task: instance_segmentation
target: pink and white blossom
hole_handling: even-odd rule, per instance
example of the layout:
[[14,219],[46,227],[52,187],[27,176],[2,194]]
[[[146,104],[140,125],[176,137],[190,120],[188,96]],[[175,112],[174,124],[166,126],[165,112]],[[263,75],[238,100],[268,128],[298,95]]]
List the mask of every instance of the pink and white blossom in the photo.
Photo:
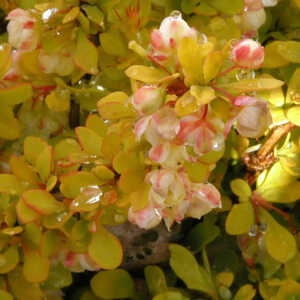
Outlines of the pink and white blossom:
[[240,68],[256,69],[262,66],[264,59],[264,48],[257,42],[251,39],[246,39],[239,41],[233,48],[231,54],[231,58]]
[[25,51],[29,51],[33,50],[37,48],[39,39],[38,34],[36,28],[36,19],[32,17],[29,12],[19,8],[13,10],[8,14],[7,18],[9,21],[7,28],[8,34],[8,43],[17,49]]
[[180,12],[175,12],[170,16],[164,19],[161,24],[159,29],[153,30],[151,34],[151,43],[154,50],[164,53],[168,53],[178,46],[181,40],[185,37],[190,37],[197,38],[197,34],[195,30],[188,25],[182,18]]
[[[236,119],[237,121],[237,129],[240,134],[246,137],[255,138],[262,136],[268,128],[272,122],[272,118],[269,109],[268,103],[261,99],[256,98],[252,98],[251,104],[245,105],[239,113]],[[247,100],[249,101],[250,96]]]
[[163,94],[161,89],[153,86],[142,86],[132,97],[132,103],[134,107],[139,113],[143,114],[147,114],[155,112],[163,103]]

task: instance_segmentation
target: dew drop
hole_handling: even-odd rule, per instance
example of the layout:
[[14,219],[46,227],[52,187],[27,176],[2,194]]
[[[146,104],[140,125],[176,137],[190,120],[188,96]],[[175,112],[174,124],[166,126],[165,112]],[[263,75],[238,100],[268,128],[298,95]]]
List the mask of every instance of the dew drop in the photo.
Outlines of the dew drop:
[[252,225],[250,230],[248,234],[249,236],[254,237],[257,235],[258,231],[258,227],[255,223],[254,225]]
[[244,69],[239,70],[236,74],[236,78],[238,81],[243,80],[254,79],[255,77],[255,72],[252,70]]
[[181,18],[182,16],[181,12],[177,10],[175,10],[171,12],[170,15],[171,17],[176,18]]
[[224,146],[224,135],[222,134],[217,134],[214,138],[212,142],[212,149],[215,151],[220,151]]

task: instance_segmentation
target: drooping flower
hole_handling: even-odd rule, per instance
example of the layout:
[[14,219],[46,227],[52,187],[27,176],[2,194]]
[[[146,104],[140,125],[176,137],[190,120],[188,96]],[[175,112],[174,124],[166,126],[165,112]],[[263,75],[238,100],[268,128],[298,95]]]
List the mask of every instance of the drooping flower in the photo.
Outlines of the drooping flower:
[[[240,134],[246,137],[255,138],[262,136],[272,122],[272,118],[269,110],[268,103],[264,100],[256,98],[246,96],[245,102],[249,102],[243,108],[238,115],[236,119],[237,121],[237,129]],[[241,97],[239,101],[242,101]]]
[[192,37],[196,38],[197,34],[195,30],[188,25],[182,18],[180,12],[173,12],[173,14],[163,20],[161,24],[159,29],[153,30],[151,34],[151,44],[155,50],[166,54],[179,45],[180,41],[185,37]]
[[36,19],[31,16],[29,12],[19,8],[17,8],[10,12],[7,17],[9,21],[7,28],[8,34],[8,41],[11,45],[17,49],[25,51],[30,51],[36,49],[39,39],[38,34],[36,28]]
[[262,66],[264,59],[264,48],[257,42],[251,39],[246,39],[239,41],[233,48],[231,54],[231,58],[240,68],[256,69]]
[[191,198],[189,207],[187,211],[187,215],[198,219],[209,212],[215,208],[221,208],[222,204],[221,201],[221,197],[219,192],[212,184],[208,183],[202,183],[198,184],[192,184],[191,188],[190,197]]
[[142,86],[132,97],[132,103],[134,107],[139,113],[144,114],[154,113],[163,103],[164,98],[163,97],[163,93],[161,89],[153,86]]
[[145,209],[135,211],[131,206],[128,212],[128,219],[131,223],[135,224],[139,227],[145,229],[149,229],[155,227],[160,223],[162,219],[162,215],[161,211],[159,207],[156,207],[150,202],[147,207],[143,208]]

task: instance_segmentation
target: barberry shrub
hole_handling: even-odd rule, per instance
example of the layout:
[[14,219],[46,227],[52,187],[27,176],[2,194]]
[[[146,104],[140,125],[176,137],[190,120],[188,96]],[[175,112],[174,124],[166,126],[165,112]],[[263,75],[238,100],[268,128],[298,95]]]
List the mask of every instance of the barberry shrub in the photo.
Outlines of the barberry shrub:
[[[300,2],[296,0],[162,0],[48,0],[3,0],[0,4],[0,220],[0,298],[4,300],[117,299],[186,300],[190,299],[279,300],[300,299],[300,256],[299,252],[300,206],[300,129]],[[144,273],[132,270],[124,260],[127,249],[117,233],[129,225],[144,234],[163,227],[171,233],[177,228],[168,245],[168,264],[147,265],[135,263]],[[152,250],[145,247],[143,251],[150,256]],[[79,287],[76,278],[83,279]]]

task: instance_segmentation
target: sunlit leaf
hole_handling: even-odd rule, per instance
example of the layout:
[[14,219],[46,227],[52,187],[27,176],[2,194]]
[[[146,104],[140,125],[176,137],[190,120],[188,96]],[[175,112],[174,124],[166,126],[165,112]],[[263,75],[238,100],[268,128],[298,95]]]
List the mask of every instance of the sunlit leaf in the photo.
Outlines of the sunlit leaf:
[[96,134],[93,130],[86,127],[77,127],[76,130],[76,134],[80,143],[81,146],[88,154],[101,156],[101,152],[102,138]]
[[248,284],[241,287],[236,294],[234,298],[234,300],[249,300],[253,299],[256,293],[256,291],[252,285]]
[[98,272],[91,280],[91,285],[92,289],[96,296],[105,299],[122,299],[132,297],[134,293],[135,289],[134,282],[128,272],[119,268],[118,270],[102,271]]
[[92,239],[90,244],[88,248],[88,252],[92,260],[99,265],[102,269],[114,269],[118,267],[121,263],[123,258],[123,250],[120,242],[117,237],[108,231],[102,226],[99,225],[97,232],[92,233]]
[[19,255],[18,248],[15,246],[10,246],[9,248],[4,251],[5,252],[0,255],[2,256],[1,259],[2,263],[0,267],[0,274],[5,274],[11,271],[16,267],[19,262]]
[[147,83],[158,83],[160,80],[168,75],[166,72],[156,68],[152,67],[148,67],[140,65],[133,65],[128,68],[125,72],[125,73],[129,78]]
[[144,271],[145,277],[149,291],[154,296],[167,290],[167,284],[166,279],[164,273],[160,267],[156,266],[150,266],[152,265],[145,267]]

